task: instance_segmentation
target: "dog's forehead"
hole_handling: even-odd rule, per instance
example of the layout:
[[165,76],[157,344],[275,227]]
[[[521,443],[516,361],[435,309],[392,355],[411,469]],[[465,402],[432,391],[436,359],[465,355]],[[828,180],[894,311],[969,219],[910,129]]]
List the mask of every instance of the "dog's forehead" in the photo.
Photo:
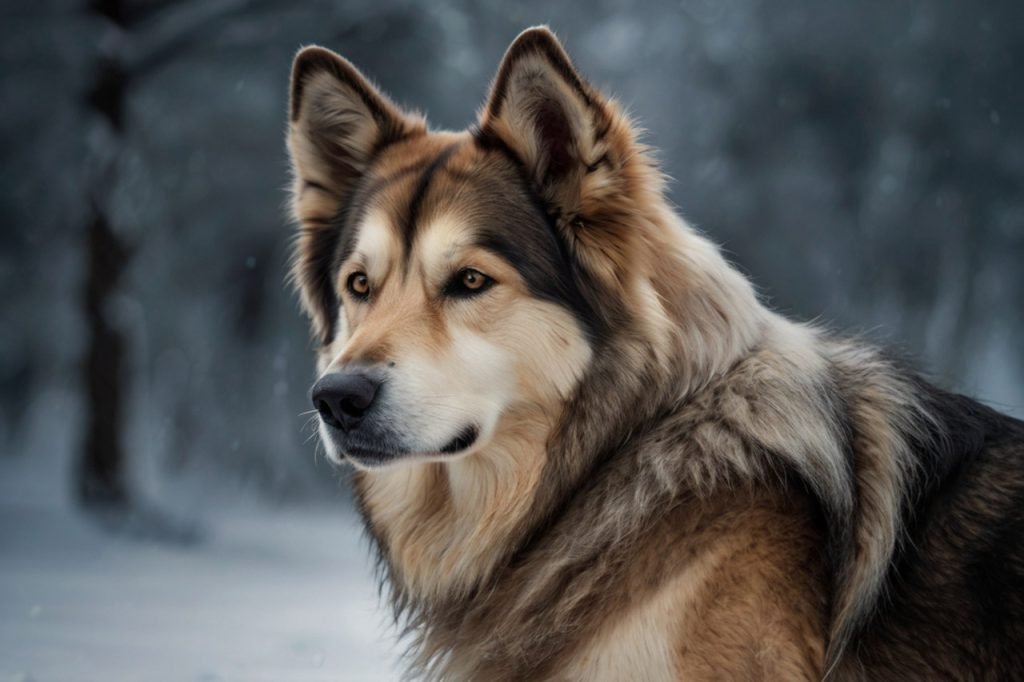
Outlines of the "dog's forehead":
[[413,253],[427,274],[432,275],[443,272],[465,247],[475,242],[473,224],[457,210],[451,210],[435,216],[424,225]]
[[372,279],[383,279],[389,269],[400,263],[414,261],[417,269],[429,274],[443,272],[465,247],[475,242],[473,224],[456,210],[440,212],[423,221],[417,230],[417,237],[410,251],[406,252],[401,243],[403,229],[386,211],[375,209],[365,213],[358,230],[358,235],[352,257],[358,261]]
[[472,178],[472,173],[462,174],[456,169],[471,167],[475,159],[473,140],[467,135],[445,134],[432,134],[395,144],[382,151],[379,160],[374,163],[369,181],[365,187],[367,201],[388,211],[395,226],[408,233],[405,238],[411,238],[420,225],[420,217],[426,217],[443,201],[452,197],[456,188]]
[[532,295],[569,309],[589,332],[599,333],[601,325],[589,303],[581,295],[559,234],[517,164],[501,151],[480,147],[471,135],[447,134],[407,143],[398,143],[384,152],[367,185],[367,193],[356,203],[363,207],[357,231],[350,243],[375,263],[366,265],[386,275],[392,268],[404,276],[414,270],[432,280],[442,278],[462,254],[477,246],[503,261],[516,271]]
[[[494,225],[501,217],[510,213],[507,205],[510,200],[508,189],[516,178],[509,171],[508,164],[479,149],[468,135],[442,134],[395,145],[383,152],[357,203],[363,207],[354,226],[357,235],[350,253],[359,252],[404,260],[423,259],[433,262],[450,256],[456,245],[471,241],[473,226]],[[529,210],[529,205],[523,205],[520,210]]]

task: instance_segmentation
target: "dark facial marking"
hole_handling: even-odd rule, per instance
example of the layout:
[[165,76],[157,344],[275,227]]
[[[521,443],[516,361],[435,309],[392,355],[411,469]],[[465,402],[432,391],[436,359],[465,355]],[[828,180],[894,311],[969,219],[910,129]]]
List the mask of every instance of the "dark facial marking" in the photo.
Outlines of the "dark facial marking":
[[[405,165],[387,175],[379,176],[374,173],[372,164],[369,171],[357,180],[349,195],[350,200],[343,202],[338,214],[330,221],[330,227],[319,231],[304,260],[308,280],[316,290],[316,299],[326,319],[326,331],[322,342],[325,346],[333,341],[336,330],[340,301],[335,290],[335,281],[340,266],[350,257],[356,246],[358,235],[356,227],[362,219],[375,196],[393,184],[418,172],[422,173],[410,202],[404,236],[406,255],[411,248],[419,212],[433,175],[442,168],[458,145],[451,145],[432,159],[424,158]],[[379,158],[379,149],[373,159]]]
[[[335,288],[335,280],[339,266],[350,256],[355,247],[357,234],[354,227],[362,217],[372,197],[394,183],[424,168],[427,164],[426,159],[403,166],[386,176],[376,176],[371,170],[355,179],[345,196],[338,213],[324,225],[311,231],[312,237],[308,248],[302,255],[301,269],[303,280],[314,292],[313,298],[325,318],[325,332],[321,342],[325,346],[333,341],[337,324],[339,300]],[[330,192],[323,184],[306,180],[301,191],[313,188],[326,192]],[[378,156],[371,158],[371,165]]]
[[597,312],[583,292],[595,288],[591,276],[573,259],[552,215],[532,188],[525,175],[526,171],[511,152],[498,147],[495,151],[509,161],[498,177],[484,173],[469,180],[470,187],[474,188],[478,203],[487,208],[486,219],[477,227],[476,242],[478,246],[494,253],[508,262],[519,272],[533,295],[540,299],[555,303],[570,311],[594,342],[606,336],[607,323]]
[[401,167],[387,175],[375,176],[372,182],[368,184],[364,191],[366,203],[369,203],[369,199],[374,195],[384,190],[388,187],[405,178],[415,173],[423,170],[428,164],[427,159],[420,159]]
[[301,188],[300,194],[305,192],[308,189],[314,189],[322,191],[326,193],[330,193],[330,190],[324,185],[318,182],[313,181],[308,179],[303,182],[302,190]]
[[403,234],[404,262],[408,268],[410,255],[420,213],[433,176],[440,170],[460,145],[456,143],[447,147],[427,165],[418,181],[409,203],[406,221],[404,225]]
[[322,227],[310,231],[311,237],[308,247],[301,256],[301,274],[303,285],[313,290],[313,301],[319,308],[324,317],[324,333],[321,341],[324,346],[333,340],[338,317],[337,300],[331,280],[332,265],[334,261],[334,255],[338,247],[339,231],[333,227]]

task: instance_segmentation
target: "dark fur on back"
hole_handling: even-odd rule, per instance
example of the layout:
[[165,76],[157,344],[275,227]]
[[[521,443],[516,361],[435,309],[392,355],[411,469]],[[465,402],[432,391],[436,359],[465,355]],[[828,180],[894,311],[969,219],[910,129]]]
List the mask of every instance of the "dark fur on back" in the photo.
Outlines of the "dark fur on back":
[[1015,680],[1024,670],[1024,433],[1024,423],[1001,414],[965,396],[948,393],[913,375],[912,380],[933,420],[907,435],[919,460],[918,475],[906,509],[906,531],[888,574],[883,597],[865,619],[849,646],[853,654],[838,668],[836,676],[870,680],[937,679]]

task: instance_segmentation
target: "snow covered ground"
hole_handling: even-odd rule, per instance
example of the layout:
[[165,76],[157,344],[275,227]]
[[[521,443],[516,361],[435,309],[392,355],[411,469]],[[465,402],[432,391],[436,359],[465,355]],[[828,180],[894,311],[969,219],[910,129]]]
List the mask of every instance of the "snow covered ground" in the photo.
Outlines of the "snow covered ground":
[[393,664],[398,658],[384,608],[379,608],[367,548],[356,517],[342,508],[276,510],[250,501],[202,511],[203,541],[187,547],[115,537],[98,529],[74,510],[56,476],[40,478],[37,463],[0,461],[0,681],[236,681],[392,680],[400,676]]

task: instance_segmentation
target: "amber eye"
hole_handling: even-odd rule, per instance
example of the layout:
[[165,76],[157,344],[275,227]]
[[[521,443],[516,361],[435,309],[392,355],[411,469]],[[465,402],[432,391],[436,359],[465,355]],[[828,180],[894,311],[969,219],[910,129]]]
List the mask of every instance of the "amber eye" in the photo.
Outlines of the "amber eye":
[[462,286],[469,290],[478,290],[485,286],[488,278],[480,272],[474,269],[465,269],[459,275]]
[[349,292],[355,297],[359,299],[364,299],[368,296],[370,288],[368,278],[364,272],[355,272],[347,279],[347,287]]
[[457,297],[468,297],[481,293],[489,288],[495,282],[492,278],[473,268],[465,268],[456,273],[450,282],[445,288],[445,293],[450,296]]

